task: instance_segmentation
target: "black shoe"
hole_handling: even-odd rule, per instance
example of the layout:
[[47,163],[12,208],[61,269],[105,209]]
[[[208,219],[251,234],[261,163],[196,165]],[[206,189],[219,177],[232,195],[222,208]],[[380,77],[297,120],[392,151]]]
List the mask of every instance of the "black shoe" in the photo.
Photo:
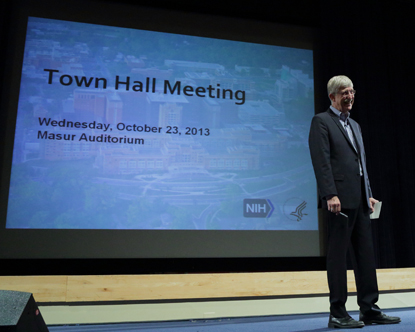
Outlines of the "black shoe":
[[337,318],[331,315],[330,316],[328,326],[330,328],[361,328],[365,326],[365,324],[361,321],[357,321],[353,319],[353,318],[349,316],[341,318]]
[[359,318],[362,321],[367,325],[376,324],[393,324],[400,323],[401,319],[398,317],[389,316],[381,312],[376,315],[370,316],[372,315],[367,315],[360,313]]

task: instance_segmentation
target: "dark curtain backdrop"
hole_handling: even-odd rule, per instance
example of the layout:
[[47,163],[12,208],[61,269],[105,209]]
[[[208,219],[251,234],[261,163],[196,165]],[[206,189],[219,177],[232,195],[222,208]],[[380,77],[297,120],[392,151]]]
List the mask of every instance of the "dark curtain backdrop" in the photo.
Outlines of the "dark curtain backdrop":
[[[360,1],[356,0],[341,2],[321,0],[321,10],[320,61],[317,66],[321,84],[325,84],[333,75],[344,74],[351,78],[357,91],[355,104],[352,111],[352,117],[359,122],[362,128],[366,149],[369,174],[374,197],[383,202],[381,218],[372,222],[378,267],[402,267],[415,266],[415,226],[414,222],[415,188],[415,137],[414,86],[413,82],[414,68],[414,55],[413,51],[415,2],[398,0],[378,1]],[[325,110],[329,104],[327,96],[323,108],[317,111]],[[315,86],[324,93],[324,87]]]
[[[353,80],[357,94],[352,116],[362,127],[367,155],[370,179],[375,198],[383,201],[381,218],[372,223],[378,268],[386,268],[415,266],[415,227],[414,223],[415,189],[415,111],[413,105],[415,90],[413,80],[414,72],[414,28],[415,0],[385,0],[381,1],[363,0],[333,1],[291,0],[243,2],[224,0],[212,0],[208,2],[157,0],[119,0],[119,2],[210,14],[245,18],[287,24],[308,26],[316,29],[317,42],[315,52],[315,83],[317,112],[325,111],[329,105],[326,90],[326,83],[334,75],[345,74]],[[213,270],[230,271],[253,270],[257,271],[290,270],[293,266],[286,260],[275,261],[271,259],[227,260],[171,261],[162,263],[174,272],[195,272]],[[69,262],[56,262],[53,272],[46,267],[38,269],[38,273],[67,273],[67,269],[82,266],[86,269],[94,267],[94,273],[139,273],[142,262],[135,262],[136,269],[130,271],[132,261],[119,260],[115,262],[85,262],[79,266],[79,261]],[[5,0],[0,7],[0,43],[7,49],[8,12],[12,7],[13,0]],[[321,260],[302,263],[295,258],[296,265],[306,269],[321,269]],[[18,262],[2,261],[1,265],[9,267],[8,273],[15,274],[21,272]],[[0,52],[0,63],[1,87],[8,83],[4,73],[4,58],[8,52]],[[168,272],[167,270],[159,271],[160,264],[152,262],[151,272]],[[31,262],[25,262],[32,266],[39,263],[43,266],[52,266],[47,262]],[[0,119],[4,119],[6,113],[1,109]],[[109,271],[107,266],[114,266]],[[114,2],[105,0],[99,2]],[[0,143],[0,153],[3,147]]]

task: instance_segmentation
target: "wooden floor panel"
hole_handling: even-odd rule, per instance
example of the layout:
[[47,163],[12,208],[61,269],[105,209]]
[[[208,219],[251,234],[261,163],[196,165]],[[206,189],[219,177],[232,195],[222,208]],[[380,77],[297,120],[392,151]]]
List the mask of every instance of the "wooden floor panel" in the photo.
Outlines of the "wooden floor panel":
[[[285,272],[197,274],[129,275],[79,276],[0,276],[0,289],[22,291],[33,293],[36,301],[44,303],[73,302],[139,301],[152,300],[201,299],[263,297],[321,294],[328,294],[326,271],[310,271],[308,272]],[[415,268],[407,268],[405,269],[381,269],[377,271],[380,291],[415,290]],[[348,287],[350,292],[356,292],[353,271],[348,271]]]

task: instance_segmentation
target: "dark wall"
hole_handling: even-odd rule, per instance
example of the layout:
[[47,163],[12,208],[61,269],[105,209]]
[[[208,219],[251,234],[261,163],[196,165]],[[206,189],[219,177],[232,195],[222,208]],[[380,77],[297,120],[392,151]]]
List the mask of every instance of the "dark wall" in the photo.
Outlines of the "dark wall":
[[100,2],[111,3],[125,3],[125,4],[146,6],[167,9],[216,15],[228,17],[232,17],[282,23],[294,25],[313,26],[318,26],[320,23],[320,4],[318,0],[278,0],[274,1],[264,0],[251,1],[219,0],[204,1],[184,0],[177,1],[169,0],[122,0],[118,1],[110,0],[99,0]]
[[[383,201],[383,210],[380,219],[372,222],[378,267],[402,267],[415,266],[415,228],[412,207],[415,201],[415,136],[414,132],[415,114],[411,103],[413,96],[412,72],[414,73],[412,46],[415,34],[412,15],[415,11],[413,0],[362,1],[350,0],[346,2],[297,0],[240,2],[225,0],[197,1],[141,0],[117,1],[133,5],[149,6],[186,11],[312,27],[318,30],[318,40],[315,52],[315,84],[317,113],[326,110],[329,104],[326,92],[326,82],[334,75],[345,74],[353,80],[358,95],[351,115],[362,127],[372,188],[375,198]],[[110,273],[192,272],[225,271],[262,271],[303,269],[318,270],[324,268],[324,259],[306,260],[259,259],[241,260],[206,260],[194,260],[146,261],[142,260],[82,261],[77,260],[57,261],[7,261],[0,262],[9,268],[5,274],[48,274],[87,273],[105,274]],[[12,10],[12,0],[7,0],[0,8],[0,43],[7,46],[7,32],[9,26],[7,11]],[[5,84],[3,60],[0,64],[1,84]],[[31,272],[23,266],[29,264]],[[90,2],[85,0],[83,5],[87,6]],[[5,116],[2,109],[0,120]],[[5,56],[3,51],[0,60]],[[115,2],[105,0],[99,2]]]
[[365,142],[369,172],[373,193],[376,198],[383,201],[382,216],[379,220],[372,222],[378,267],[400,267],[415,266],[415,238],[414,215],[412,209],[415,198],[415,151],[414,147],[415,133],[413,126],[415,122],[415,114],[412,107],[413,87],[411,76],[414,70],[411,42],[415,31],[412,16],[415,10],[414,1],[350,1],[346,4],[336,3],[321,6],[322,21],[321,26],[322,54],[319,65],[322,77],[327,81],[331,76],[341,73],[349,76],[353,81],[357,92],[356,103],[351,116],[361,124]]

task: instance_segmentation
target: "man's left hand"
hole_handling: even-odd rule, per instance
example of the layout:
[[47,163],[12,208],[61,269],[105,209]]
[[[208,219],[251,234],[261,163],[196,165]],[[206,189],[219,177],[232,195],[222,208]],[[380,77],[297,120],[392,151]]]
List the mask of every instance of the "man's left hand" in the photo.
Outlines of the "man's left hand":
[[370,204],[371,213],[375,212],[374,211],[374,207],[375,203],[376,203],[380,202],[372,197],[369,198]]

